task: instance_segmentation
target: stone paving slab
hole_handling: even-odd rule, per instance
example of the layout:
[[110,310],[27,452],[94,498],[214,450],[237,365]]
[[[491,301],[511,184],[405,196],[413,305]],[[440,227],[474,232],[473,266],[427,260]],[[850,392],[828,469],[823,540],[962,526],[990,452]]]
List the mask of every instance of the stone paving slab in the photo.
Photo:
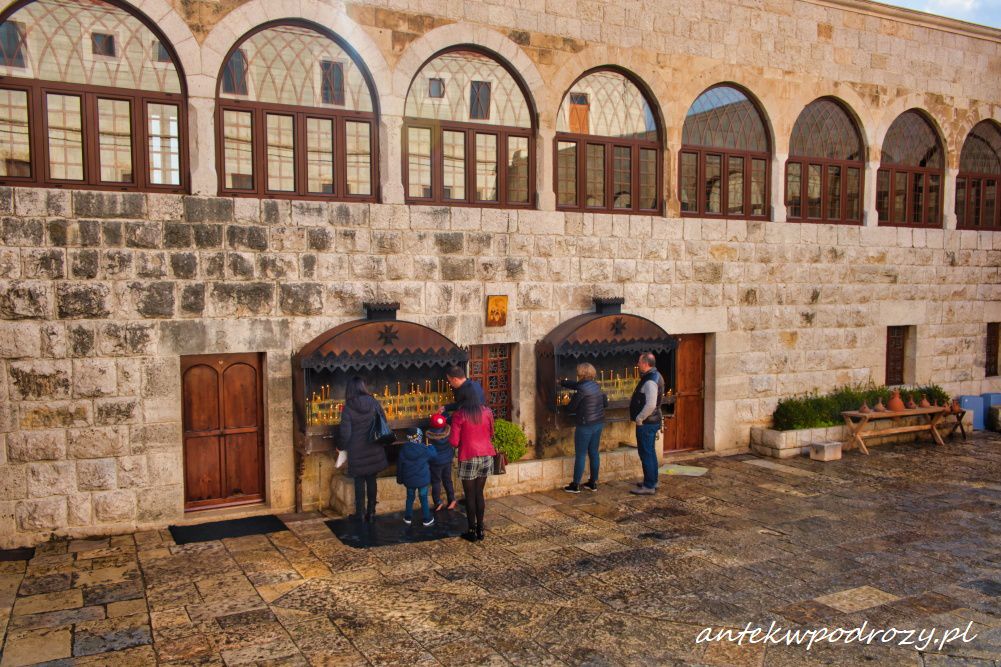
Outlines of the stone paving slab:
[[[283,515],[290,531],[180,546],[165,529],[91,540],[55,540],[39,546],[30,561],[0,562],[0,667],[30,665],[610,665],[952,665],[1001,667],[1001,437],[980,434],[940,449],[916,444],[877,448],[867,457],[851,451],[840,461],[823,463],[801,458],[776,463],[747,456],[696,459],[690,464],[708,469],[703,477],[664,476],[657,496],[633,497],[626,482],[602,484],[598,492],[572,495],[554,491],[488,500],[487,540],[472,545],[458,538],[357,550],[340,543],[325,526],[326,514]],[[695,641],[703,628],[738,631],[748,625],[794,629],[856,628],[966,629],[969,640],[919,648],[882,642],[799,645]]]

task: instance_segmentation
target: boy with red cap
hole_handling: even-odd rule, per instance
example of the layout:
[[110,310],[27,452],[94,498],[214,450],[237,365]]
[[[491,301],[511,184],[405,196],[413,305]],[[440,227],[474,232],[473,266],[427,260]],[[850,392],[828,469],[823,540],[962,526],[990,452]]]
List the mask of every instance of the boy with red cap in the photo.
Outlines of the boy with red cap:
[[436,512],[444,509],[446,505],[441,496],[441,489],[444,485],[447,498],[447,509],[455,509],[456,501],[452,478],[452,464],[455,448],[449,443],[450,428],[444,415],[439,413],[431,416],[429,425],[426,431],[426,435],[429,443],[434,449],[434,453],[430,462],[432,497]]

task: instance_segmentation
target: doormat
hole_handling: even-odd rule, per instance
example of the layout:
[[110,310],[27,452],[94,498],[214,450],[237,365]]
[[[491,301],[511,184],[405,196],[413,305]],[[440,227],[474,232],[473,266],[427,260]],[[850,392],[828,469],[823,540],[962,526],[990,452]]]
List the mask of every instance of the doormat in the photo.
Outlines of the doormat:
[[31,560],[34,556],[35,548],[15,548],[17,549],[0,550],[0,562],[23,561]]
[[670,475],[695,476],[704,476],[709,469],[702,467],[678,465],[674,464],[665,464],[658,470],[662,473]]
[[169,530],[176,544],[180,545],[184,544],[263,534],[288,530],[285,524],[275,516],[270,515],[238,519],[187,526],[169,526]]
[[353,519],[346,518],[330,520],[325,523],[334,535],[346,546],[359,549],[439,540],[459,536],[467,531],[468,525],[464,513],[452,510],[440,511],[434,514],[435,524],[428,527],[423,527],[420,511],[414,511],[414,518],[411,525],[404,524],[402,512],[376,516],[373,522],[363,522]]

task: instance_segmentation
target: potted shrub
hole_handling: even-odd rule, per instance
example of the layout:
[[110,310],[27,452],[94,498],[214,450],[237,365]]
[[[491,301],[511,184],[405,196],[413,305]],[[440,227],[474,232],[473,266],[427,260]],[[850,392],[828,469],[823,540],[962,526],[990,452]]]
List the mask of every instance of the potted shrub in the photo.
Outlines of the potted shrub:
[[504,474],[507,462],[516,462],[527,453],[527,437],[519,426],[507,420],[497,419],[494,424],[494,435],[492,443],[497,453],[494,460],[494,474]]

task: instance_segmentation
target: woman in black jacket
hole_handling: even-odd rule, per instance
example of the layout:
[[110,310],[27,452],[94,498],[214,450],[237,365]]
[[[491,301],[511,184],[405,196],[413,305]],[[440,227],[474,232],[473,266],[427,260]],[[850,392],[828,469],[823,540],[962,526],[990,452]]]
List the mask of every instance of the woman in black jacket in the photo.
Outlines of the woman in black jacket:
[[575,459],[573,481],[563,491],[579,494],[586,456],[590,460],[590,480],[582,486],[596,492],[600,464],[599,451],[600,439],[605,419],[605,408],[608,403],[607,396],[595,380],[597,370],[590,363],[581,363],[576,368],[577,382],[563,380],[561,386],[576,390],[566,410],[575,417],[576,425],[574,436],[575,448]]
[[[339,429],[338,449],[346,451],[348,458],[348,475],[354,478],[355,494],[355,518],[370,522],[374,518],[377,494],[377,474],[389,466],[384,446],[372,442],[369,437],[377,411],[382,412],[382,407],[369,392],[363,380],[356,376],[348,381],[345,392],[345,402]],[[363,512],[363,500],[367,491],[367,505]]]

